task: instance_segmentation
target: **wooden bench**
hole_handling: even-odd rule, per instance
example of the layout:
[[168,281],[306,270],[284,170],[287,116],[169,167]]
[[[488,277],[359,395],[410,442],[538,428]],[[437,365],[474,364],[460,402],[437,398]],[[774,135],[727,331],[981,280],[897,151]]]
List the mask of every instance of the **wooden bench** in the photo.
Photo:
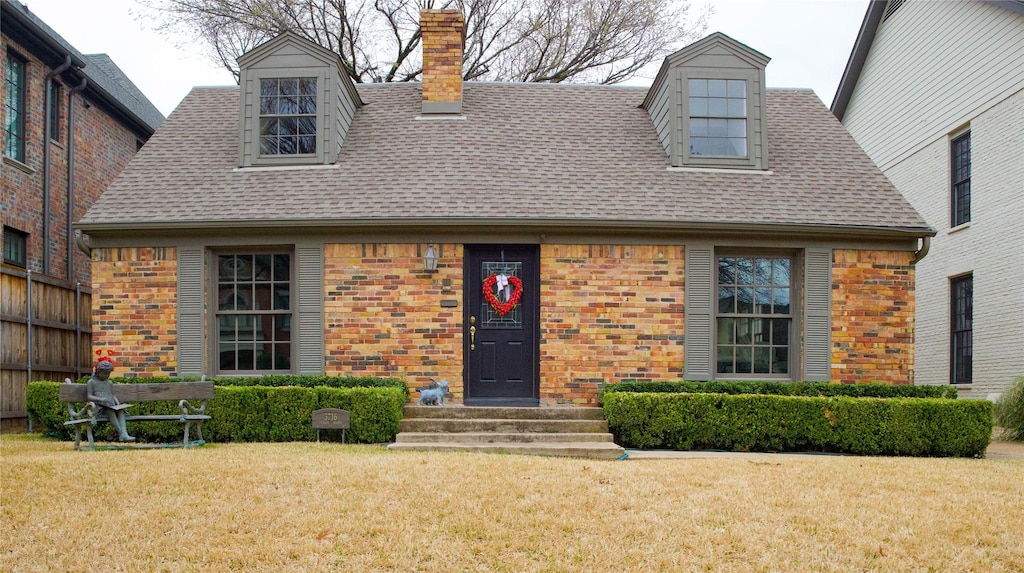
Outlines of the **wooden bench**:
[[[129,407],[126,417],[126,422],[176,421],[184,424],[184,434],[182,445],[185,448],[204,444],[201,429],[202,423],[211,418],[206,413],[206,401],[214,397],[214,382],[190,382],[113,384],[114,393],[120,402],[133,404],[158,401],[177,400],[180,414],[153,415],[132,415]],[[74,449],[80,449],[82,428],[86,430],[89,449],[95,449],[93,427],[99,422],[109,422],[96,404],[87,400],[87,384],[71,383],[69,378],[59,388],[59,401],[68,404],[68,411],[71,419],[64,424],[73,427],[75,431]],[[189,440],[193,425],[198,439],[194,441]],[[201,401],[197,407],[192,401]]]

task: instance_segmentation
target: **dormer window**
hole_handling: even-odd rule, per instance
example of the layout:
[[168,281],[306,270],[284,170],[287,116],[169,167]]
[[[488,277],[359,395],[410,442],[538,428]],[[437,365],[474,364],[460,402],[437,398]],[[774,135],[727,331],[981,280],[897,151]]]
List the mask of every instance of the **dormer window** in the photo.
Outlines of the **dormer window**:
[[335,164],[357,110],[363,104],[355,87],[336,54],[292,32],[284,33],[246,53],[238,59],[240,73],[239,164],[240,168],[267,167],[323,166]]
[[260,154],[266,156],[311,155],[316,153],[317,129],[317,77],[308,78],[276,78],[260,80]]
[[648,112],[667,155],[669,169],[726,169],[768,171],[765,68],[770,58],[721,33],[715,33],[666,57],[642,105]]
[[747,111],[746,82],[742,80],[708,79],[689,79],[689,114],[690,156],[747,157]]

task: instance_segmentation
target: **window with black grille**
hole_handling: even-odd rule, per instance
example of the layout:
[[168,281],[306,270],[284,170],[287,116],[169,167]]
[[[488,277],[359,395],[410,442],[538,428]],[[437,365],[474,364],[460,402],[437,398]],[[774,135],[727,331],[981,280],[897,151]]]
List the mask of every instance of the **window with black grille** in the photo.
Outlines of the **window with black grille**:
[[27,234],[16,229],[4,226],[3,231],[3,263],[22,268],[27,268]]
[[951,159],[952,215],[951,226],[955,227],[966,223],[971,220],[971,134],[967,132],[953,139],[951,143]]
[[951,279],[951,383],[956,384],[968,384],[972,382],[972,364],[973,300],[973,275],[969,275]]

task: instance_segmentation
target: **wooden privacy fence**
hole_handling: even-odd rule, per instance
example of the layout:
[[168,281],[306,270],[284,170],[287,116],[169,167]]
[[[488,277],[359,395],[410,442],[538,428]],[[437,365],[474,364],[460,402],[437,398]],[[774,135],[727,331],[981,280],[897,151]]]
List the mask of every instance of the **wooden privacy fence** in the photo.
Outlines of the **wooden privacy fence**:
[[29,381],[45,380],[58,381],[68,377],[75,379],[91,371],[91,289],[80,284],[74,284],[35,273],[0,267],[0,374],[0,430],[23,428],[27,423],[26,400],[26,388]]

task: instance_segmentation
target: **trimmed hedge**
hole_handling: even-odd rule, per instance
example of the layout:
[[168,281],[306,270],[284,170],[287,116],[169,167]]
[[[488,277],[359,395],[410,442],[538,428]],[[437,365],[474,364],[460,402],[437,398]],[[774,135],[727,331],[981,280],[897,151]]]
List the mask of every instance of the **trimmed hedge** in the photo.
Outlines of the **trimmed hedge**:
[[[320,387],[343,388],[350,388],[361,387],[367,388],[382,387],[392,387],[402,389],[408,398],[408,386],[404,379],[366,376],[359,377],[355,376],[294,375],[263,375],[265,376],[207,377],[207,381],[212,381],[218,386],[262,386],[271,387],[294,386],[308,388]],[[113,383],[163,383],[189,381],[199,381],[201,377],[182,377],[178,378],[162,377],[143,378],[133,377],[111,377]],[[79,383],[86,383],[90,376],[85,376],[79,379]]]
[[683,450],[717,449],[735,451],[811,451],[877,455],[969,457],[983,456],[990,441],[993,427],[992,402],[984,401],[925,398],[869,398],[718,394],[712,393],[659,393],[613,392],[605,395],[604,413],[618,444],[631,448],[665,448]]
[[730,381],[689,382],[685,381],[659,382],[628,381],[607,385],[602,393],[623,392],[693,393],[748,394],[828,397],[829,396],[896,398],[936,398],[957,399],[957,390],[954,386],[894,385],[877,383],[863,384],[841,384],[825,382]]
[[[317,436],[311,422],[313,410],[321,408],[343,408],[351,413],[351,427],[346,433],[347,441],[354,443],[380,443],[393,441],[398,430],[408,392],[403,383],[402,387],[389,386],[336,388],[324,386],[308,388],[293,386],[215,386],[215,398],[207,402],[207,412],[212,418],[203,424],[203,436],[209,442],[250,442],[311,441]],[[33,419],[49,428],[51,435],[70,440],[73,432],[62,425],[68,419],[67,406],[58,400],[59,384],[55,382],[33,382],[26,387],[27,410]],[[129,423],[129,431],[143,442],[173,442],[181,439],[182,425],[176,422]],[[129,410],[136,415],[178,413],[176,401],[140,402]],[[108,424],[101,424],[97,429],[97,439],[111,440],[117,437]],[[144,379],[147,383],[168,380]],[[139,378],[128,381],[143,382]]]

